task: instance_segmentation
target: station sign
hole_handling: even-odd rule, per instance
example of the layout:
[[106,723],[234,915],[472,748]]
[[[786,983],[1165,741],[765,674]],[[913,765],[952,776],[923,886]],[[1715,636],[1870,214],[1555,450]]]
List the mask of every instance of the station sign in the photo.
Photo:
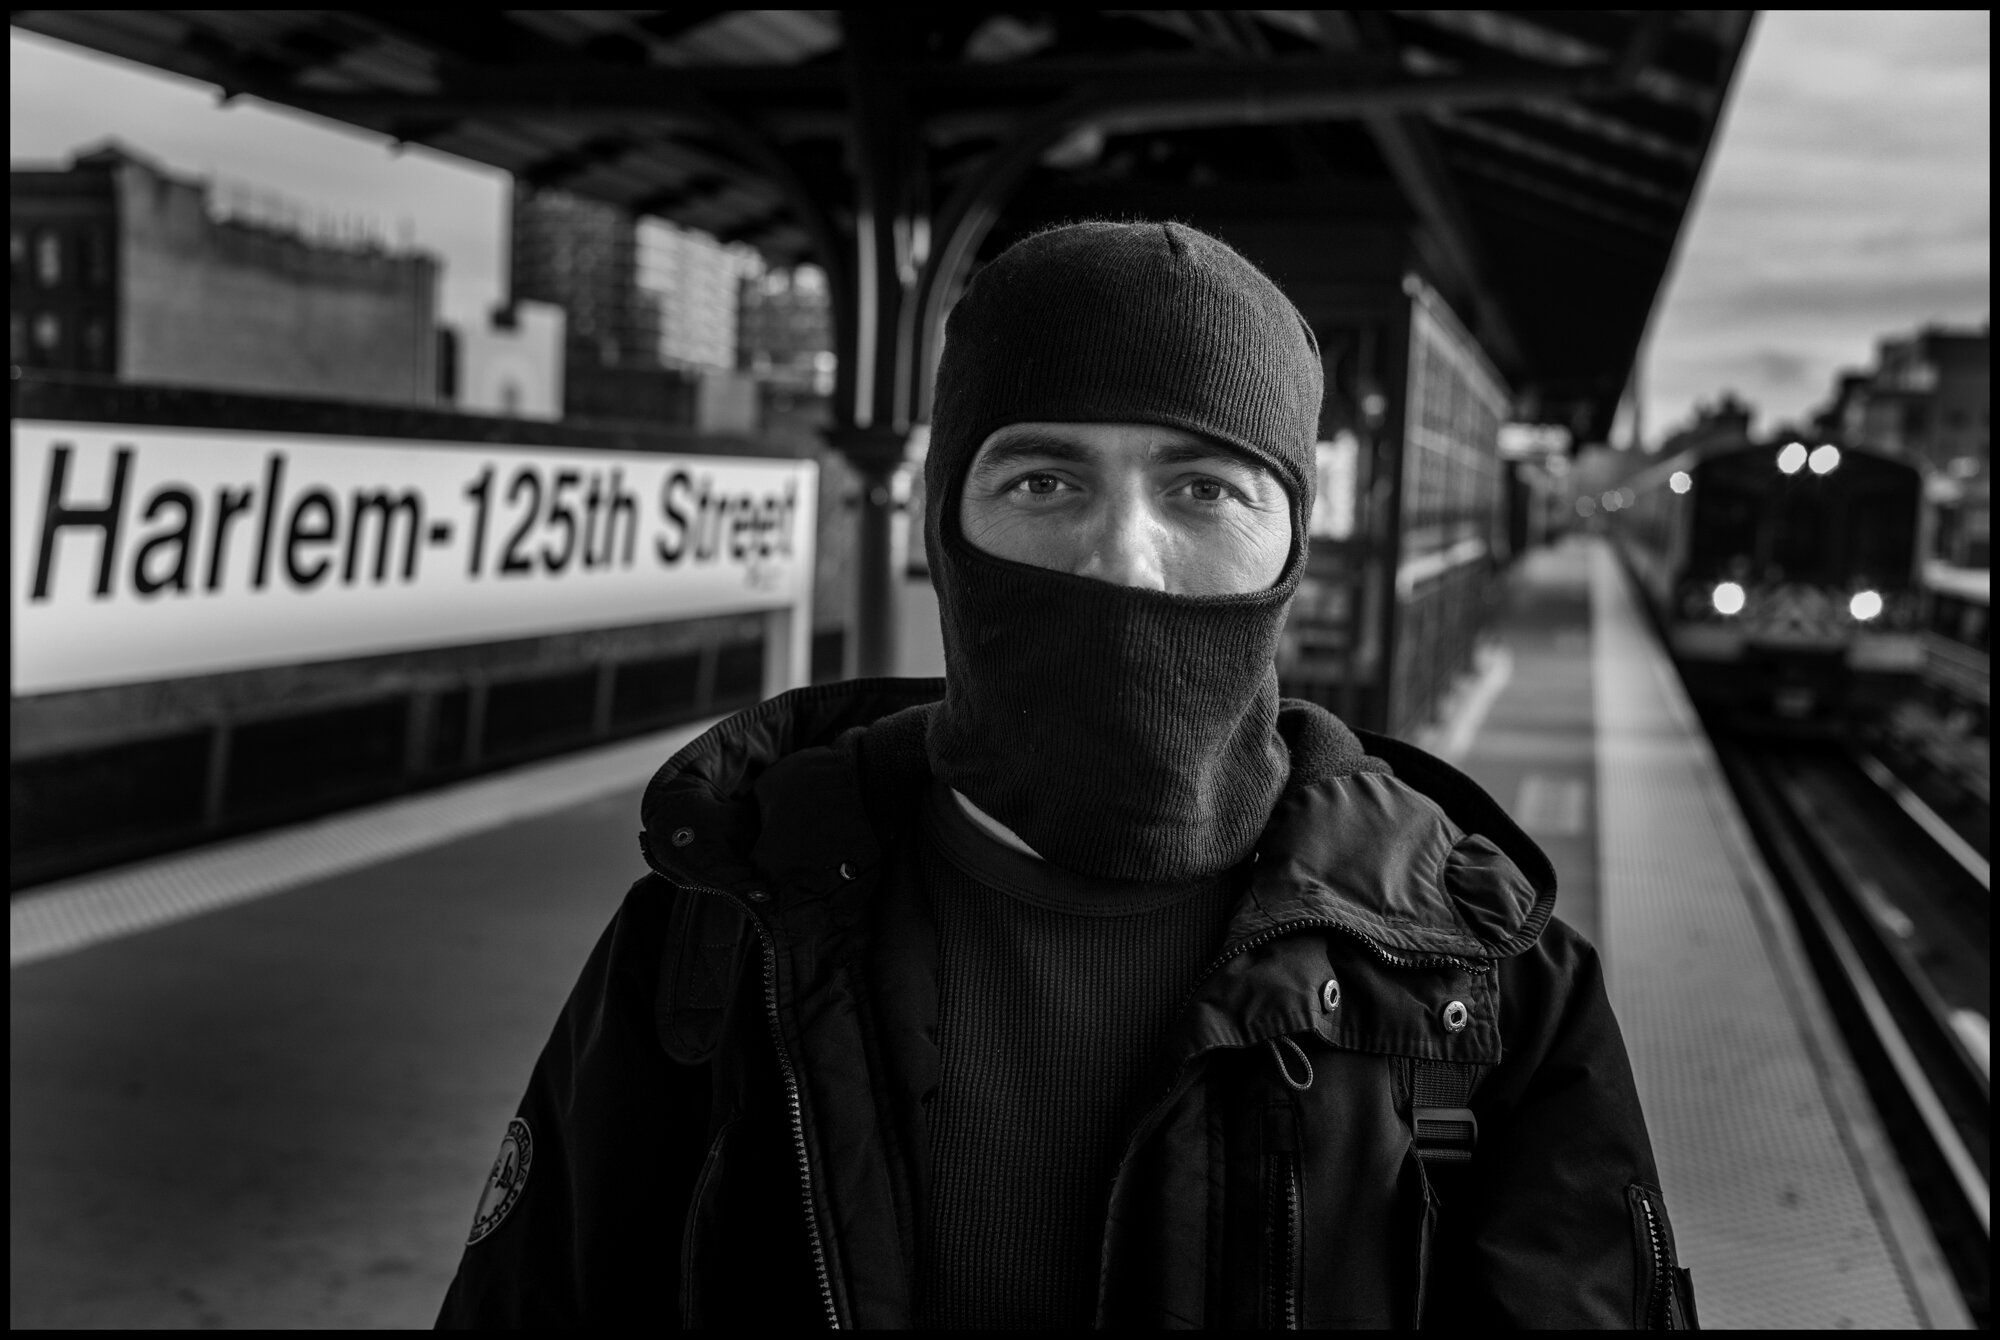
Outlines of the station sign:
[[1501,458],[1511,460],[1531,460],[1562,456],[1569,452],[1573,439],[1570,430],[1562,425],[1508,422],[1500,425],[1498,433],[1498,450]]
[[14,696],[712,615],[792,608],[808,625],[815,538],[817,463],[807,461],[182,428],[15,420],[11,448],[11,692]]

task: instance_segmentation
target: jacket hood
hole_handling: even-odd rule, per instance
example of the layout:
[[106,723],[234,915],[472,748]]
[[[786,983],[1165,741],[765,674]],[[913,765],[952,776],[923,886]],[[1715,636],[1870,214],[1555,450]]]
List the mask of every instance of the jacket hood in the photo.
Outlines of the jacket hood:
[[[1231,945],[1300,921],[1338,924],[1397,954],[1491,960],[1518,955],[1537,941],[1554,910],[1555,874],[1546,856],[1484,791],[1455,768],[1405,742],[1351,729],[1320,707],[1289,698],[1280,704],[1279,731],[1291,753],[1291,773],[1257,849],[1250,884],[1226,936]],[[685,883],[726,888],[791,882],[829,892],[857,869],[872,869],[894,833],[915,818],[907,798],[929,778],[923,740],[929,709],[944,693],[943,679],[869,679],[795,689],[721,722],[671,757],[649,783],[641,803],[642,843],[652,864]],[[869,780],[854,804],[856,764]]]

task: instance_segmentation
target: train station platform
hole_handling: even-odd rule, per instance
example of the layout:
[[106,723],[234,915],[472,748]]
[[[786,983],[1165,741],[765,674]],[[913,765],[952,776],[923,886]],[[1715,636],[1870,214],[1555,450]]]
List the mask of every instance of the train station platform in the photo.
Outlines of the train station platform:
[[[428,1326],[454,1267],[485,1166],[577,968],[640,866],[634,840],[639,787],[695,726],[419,797],[16,896],[10,906],[11,1326]],[[1479,669],[1423,740],[1484,783],[1549,850],[1563,885],[1557,911],[1600,945],[1649,1120],[1680,1248],[1708,1328],[1962,1328],[1969,1321],[1825,1009],[1783,908],[1675,678],[1606,548],[1579,538],[1524,558]]]

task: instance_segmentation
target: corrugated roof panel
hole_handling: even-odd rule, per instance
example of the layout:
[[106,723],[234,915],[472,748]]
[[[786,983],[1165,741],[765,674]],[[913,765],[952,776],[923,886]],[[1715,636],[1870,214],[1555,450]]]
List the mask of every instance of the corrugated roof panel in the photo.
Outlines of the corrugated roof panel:
[[272,11],[228,10],[224,11],[171,11],[201,30],[245,46],[262,46],[287,32],[299,29],[329,11]]
[[1529,135],[1467,115],[1442,112],[1433,115],[1433,121],[1448,132],[1507,150],[1520,157],[1549,165],[1572,177],[1581,177],[1623,193],[1678,208],[1685,195],[1684,191],[1671,189],[1622,171],[1580,154],[1555,148]]
[[1521,111],[1545,118],[1626,148],[1642,151],[1659,157],[1690,164],[1699,163],[1700,152],[1685,142],[1657,134],[1579,103],[1553,100],[1538,100],[1521,103]]
[[672,44],[671,50],[691,62],[712,62],[724,64],[795,64],[836,48],[842,39],[839,27],[815,11],[755,11],[732,11],[690,30]]
[[564,10],[535,10],[531,11],[506,11],[509,18],[535,34],[551,39],[564,48],[575,49],[593,37],[622,26],[624,16],[615,12]]
[[1523,20],[1504,11],[1466,10],[1395,10],[1398,15],[1469,37],[1484,45],[1517,57],[1554,66],[1579,67],[1600,63],[1614,54],[1590,43]]
[[429,49],[396,36],[382,35],[368,45],[358,49],[337,63],[336,68],[343,74],[399,92],[418,93],[435,91],[438,86],[436,57]]
[[[524,143],[517,126],[510,122],[492,119],[478,118],[458,122],[449,133],[450,140],[460,147],[454,150],[474,159],[510,171],[516,171],[523,167],[536,151]],[[440,136],[440,145],[446,137]]]
[[1055,39],[1055,28],[1045,20],[1028,22],[1015,15],[1002,13],[984,19],[966,40],[962,53],[964,59],[974,64],[999,64],[1021,59],[1047,48]]

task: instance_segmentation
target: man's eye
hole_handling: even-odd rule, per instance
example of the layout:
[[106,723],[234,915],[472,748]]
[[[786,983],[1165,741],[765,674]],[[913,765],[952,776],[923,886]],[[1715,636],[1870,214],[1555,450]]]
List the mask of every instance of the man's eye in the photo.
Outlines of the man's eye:
[[1196,500],[1206,502],[1216,502],[1226,499],[1230,492],[1226,486],[1214,480],[1203,479],[1194,481],[1190,484],[1190,493]]
[[1056,492],[1061,486],[1061,481],[1051,474],[1032,474],[1018,481],[1016,487],[1033,496],[1047,496]]

